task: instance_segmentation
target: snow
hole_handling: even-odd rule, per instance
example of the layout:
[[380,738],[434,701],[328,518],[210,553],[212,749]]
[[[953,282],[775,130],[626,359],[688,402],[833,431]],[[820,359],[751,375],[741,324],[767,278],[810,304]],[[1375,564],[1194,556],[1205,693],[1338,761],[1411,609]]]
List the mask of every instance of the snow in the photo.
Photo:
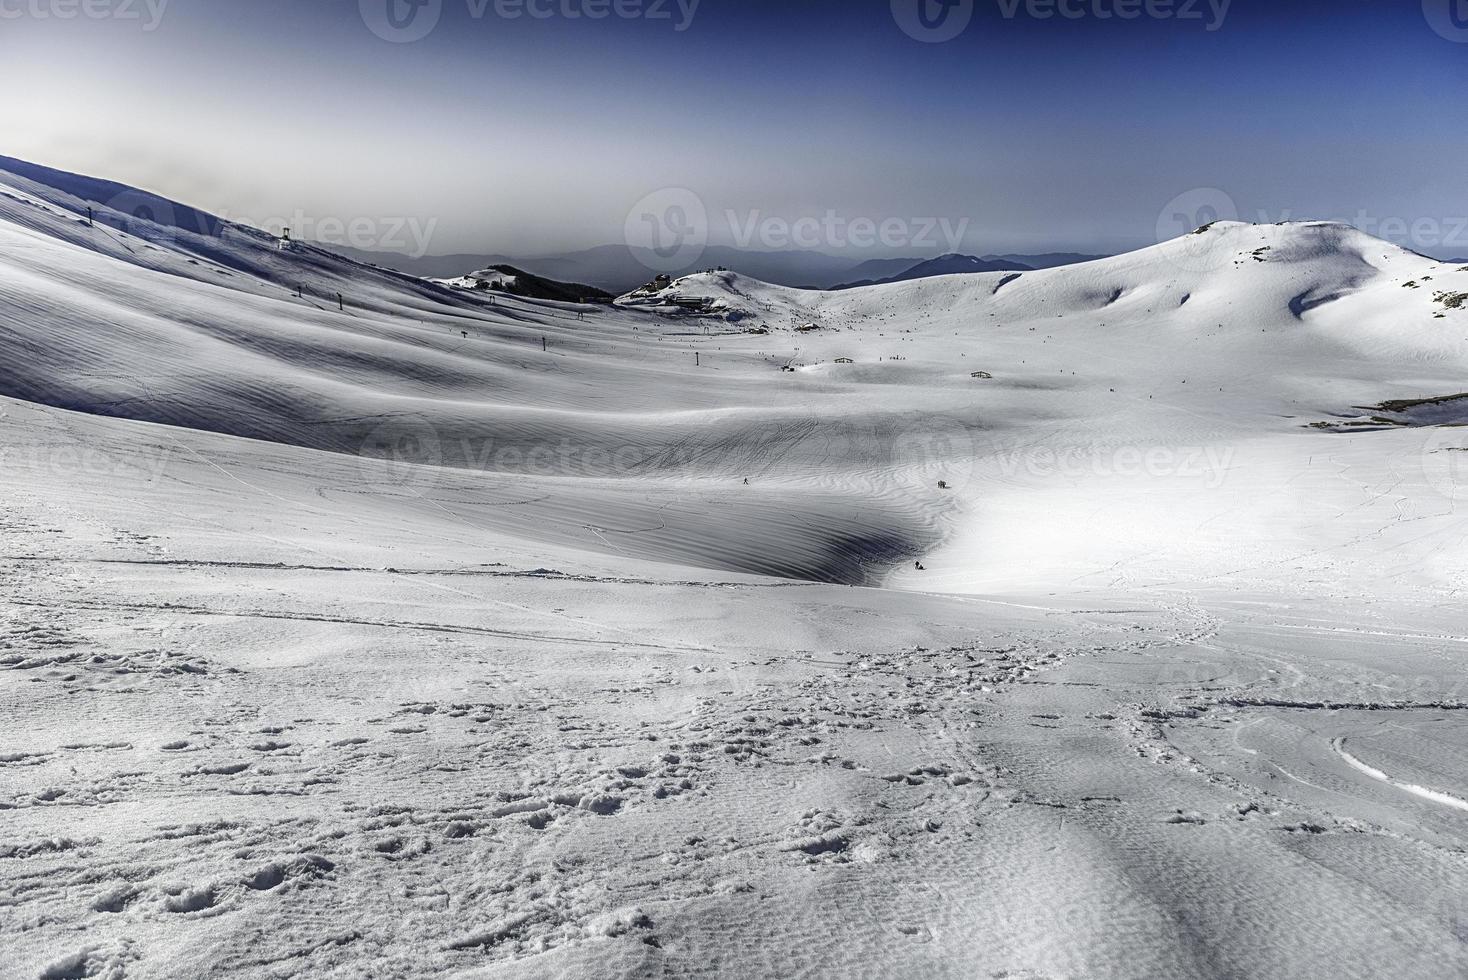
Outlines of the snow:
[[447,279],[431,279],[427,281],[450,288],[463,289],[503,289],[513,285],[519,280],[517,276],[490,269],[486,269],[463,276]]
[[1465,429],[1451,401],[1369,428],[1326,424],[1382,414],[1372,407],[1463,392],[1468,315],[1435,297],[1468,290],[1468,274],[1334,224],[1226,225],[1128,255],[1046,271],[961,275],[830,293],[782,289],[721,271],[680,280],[671,291],[719,301],[710,315],[560,304],[443,288],[232,225],[222,235],[116,215],[79,179],[0,172],[0,705],[0,921],[9,940],[0,976],[640,976],[644,975],[1439,976],[1468,972],[1463,657]]

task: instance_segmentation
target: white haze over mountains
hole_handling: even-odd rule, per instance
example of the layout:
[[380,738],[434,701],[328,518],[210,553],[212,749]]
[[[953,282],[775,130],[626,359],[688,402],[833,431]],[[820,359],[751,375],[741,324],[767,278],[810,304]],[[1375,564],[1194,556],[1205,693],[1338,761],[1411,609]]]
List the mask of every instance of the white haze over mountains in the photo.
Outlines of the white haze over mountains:
[[953,275],[833,292],[792,290],[730,272],[691,276],[660,292],[587,307],[446,286],[369,266],[116,186],[8,162],[0,172],[0,701],[0,909],[3,977],[1132,976],[1442,977],[1468,974],[1468,745],[1463,590],[1468,583],[1467,273],[1337,224],[1220,224],[1139,252],[1057,269]]
[[[420,277],[449,278],[489,265],[502,264],[521,266],[546,277],[569,282],[581,282],[613,292],[624,292],[644,283],[663,265],[656,254],[646,249],[617,244],[560,254],[524,257],[471,253],[440,255],[410,254],[354,248],[330,237],[314,241],[322,247],[360,261]],[[771,283],[808,288],[837,288],[855,283],[899,278],[919,278],[950,271],[938,265],[943,259],[964,258],[947,255],[931,260],[912,256],[877,258],[843,257],[815,250],[762,250],[713,245],[698,250],[695,258],[673,272],[679,276],[720,267]],[[1000,264],[1007,269],[1036,269],[1093,260],[1102,256],[1071,253],[984,255],[979,261]]]

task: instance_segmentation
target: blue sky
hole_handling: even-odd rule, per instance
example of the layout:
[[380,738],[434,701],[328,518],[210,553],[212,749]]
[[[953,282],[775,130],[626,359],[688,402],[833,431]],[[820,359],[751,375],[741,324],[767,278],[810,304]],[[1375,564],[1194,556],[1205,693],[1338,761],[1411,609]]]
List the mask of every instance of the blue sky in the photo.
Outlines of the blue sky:
[[[834,215],[843,223],[950,219],[964,251],[1117,250],[1155,241],[1179,199],[1186,214],[1222,203],[1247,219],[1338,218],[1433,253],[1468,254],[1468,192],[1463,170],[1468,144],[1468,0],[1304,0],[958,0],[945,22],[931,5],[927,24],[968,26],[943,43],[910,37],[920,0],[784,0],[427,0],[415,19],[397,8],[408,35],[433,24],[424,38],[397,44],[380,36],[387,0],[90,0],[104,16],[62,16],[82,0],[0,0],[0,153],[131,183],[255,223],[411,219],[432,231],[431,251],[528,255],[620,241],[633,206],[666,187],[692,190],[715,242],[745,225]],[[946,241],[869,247],[870,254],[948,251]],[[838,252],[851,243],[823,232],[820,248]]]

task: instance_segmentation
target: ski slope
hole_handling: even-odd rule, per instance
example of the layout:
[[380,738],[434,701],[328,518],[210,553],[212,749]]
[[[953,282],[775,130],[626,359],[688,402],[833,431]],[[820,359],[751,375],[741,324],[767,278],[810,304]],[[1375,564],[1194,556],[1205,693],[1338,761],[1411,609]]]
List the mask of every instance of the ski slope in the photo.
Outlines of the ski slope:
[[[792,291],[721,273],[681,280],[669,292],[713,297],[722,316],[654,316],[633,300],[612,311],[454,292],[209,218],[166,224],[106,211],[93,227],[78,219],[83,198],[15,176],[1,202],[10,267],[0,297],[21,320],[0,351],[0,385],[13,396],[58,407],[351,454],[371,452],[445,468],[432,481],[474,479],[517,495],[526,476],[545,480],[542,535],[585,542],[586,514],[604,515],[629,553],[698,566],[873,584],[925,553],[932,575],[896,584],[953,591],[1164,580],[1179,569],[1278,561],[1287,552],[1341,548],[1381,515],[1382,480],[1403,469],[1433,476],[1440,460],[1417,458],[1422,433],[1345,435],[1307,425],[1364,413],[1364,405],[1458,393],[1468,352],[1468,314],[1434,298],[1468,289],[1468,275],[1343,227],[1328,224],[1224,225],[1134,254],[1053,270],[954,276],[834,293]],[[189,213],[183,206],[119,191],[123,203],[152,216]],[[1220,541],[1194,532],[1240,510]],[[1135,500],[1166,493],[1170,521]],[[697,503],[663,512],[663,492]],[[1424,518],[1452,502],[1428,495]],[[1342,561],[1374,561],[1347,548]]]
[[452,288],[360,264],[119,186],[0,159],[0,700],[9,724],[0,745],[0,977],[833,976],[1444,976],[1468,972],[1463,673],[1468,445],[1468,368],[1468,274],[1335,224],[1220,225],[1128,255],[1044,271],[951,276],[829,293],[793,290],[722,272],[680,279],[666,294],[712,301],[702,316],[643,295],[585,307]]

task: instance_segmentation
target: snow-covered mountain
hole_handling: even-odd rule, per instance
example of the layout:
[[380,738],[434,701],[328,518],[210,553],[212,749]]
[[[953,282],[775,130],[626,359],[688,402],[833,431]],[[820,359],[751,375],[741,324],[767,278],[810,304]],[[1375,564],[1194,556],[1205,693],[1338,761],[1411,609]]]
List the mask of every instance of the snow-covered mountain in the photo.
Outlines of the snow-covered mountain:
[[[1368,486],[1387,456],[1419,475],[1446,473],[1449,456],[1419,453],[1421,434],[1395,432],[1370,445],[1338,438],[1341,429],[1369,421],[1380,402],[1460,392],[1468,346],[1460,295],[1468,285],[1468,274],[1337,224],[1308,223],[1262,226],[1220,223],[1178,240],[1097,262],[1042,271],[944,277],[830,294],[786,290],[719,273],[675,282],[667,292],[705,296],[743,329],[768,329],[787,340],[783,359],[814,384],[870,392],[868,406],[920,400],[960,433],[964,448],[960,496],[973,495],[959,551],[931,558],[922,580],[949,589],[996,588],[1044,568],[1038,579],[1136,568],[1118,555],[1165,557],[1164,564],[1190,553],[1201,565],[1242,555],[1280,555],[1354,533],[1323,518],[1343,501],[1322,496],[1297,469],[1327,451],[1339,461],[1362,449]],[[1118,471],[1115,455],[1156,451],[1160,470],[1130,484]],[[1302,523],[1285,531],[1276,520],[1281,504],[1300,509]],[[1166,519],[1139,503],[1155,490],[1166,493]],[[1189,467],[1184,455],[1228,454],[1214,463]],[[1217,538],[1185,533],[1179,524],[1218,528]],[[1429,509],[1450,503],[1429,493],[1414,504]],[[1339,487],[1343,475],[1334,469],[1319,478]],[[1228,512],[1226,528],[1206,515]],[[1363,575],[1376,559],[1362,552]],[[1035,525],[1055,531],[1037,539]],[[974,576],[990,560],[993,573]]]
[[569,303],[418,280],[116,185],[0,160],[0,711],[0,904],[12,925],[3,964],[21,976],[539,977],[565,975],[1283,976],[1463,974],[1468,746],[1461,731],[1462,590],[1468,583],[1468,268],[1430,260],[1336,223],[1221,224],[1130,254],[1054,269],[950,275],[835,292],[791,289],[726,272],[693,275],[607,305]]
[[[322,246],[354,260],[425,278],[452,279],[468,270],[508,264],[556,281],[583,282],[614,293],[630,288],[647,277],[651,268],[661,268],[664,260],[648,251],[615,244],[550,255],[509,256],[476,254],[416,255],[359,249],[329,241]],[[904,277],[907,271],[935,260],[930,258],[896,257],[857,261],[812,250],[763,250],[710,245],[681,274],[708,268],[726,268],[772,283],[794,286],[839,288],[842,283],[885,281],[894,277],[917,278],[921,275],[983,270],[951,268]],[[1014,254],[981,256],[980,261],[993,264],[992,268],[1045,268],[1093,260],[1102,256],[1071,253]]]
[[[665,260],[648,249],[618,243],[551,255],[491,256],[468,254],[412,256],[334,246],[327,247],[351,258],[423,277],[450,278],[466,270],[507,263],[553,280],[588,283],[613,293],[628,289],[647,278],[650,269],[662,268]],[[805,286],[823,286],[849,278],[862,278],[853,272],[857,262],[812,250],[761,250],[709,244],[680,272],[719,267],[736,269],[745,274],[780,283]],[[882,260],[882,268],[897,271],[918,261],[913,259]]]
[[[576,509],[631,505],[648,491],[697,496],[729,519],[696,518],[710,540],[697,543],[676,523],[638,548],[695,564],[866,582],[946,541],[977,533],[988,544],[930,560],[928,580],[945,588],[1000,587],[1016,559],[987,563],[999,540],[987,523],[1013,499],[1046,499],[1053,525],[1056,484],[989,470],[1032,463],[1013,455],[1029,444],[1247,451],[1262,445],[1293,464],[1343,440],[1310,424],[1371,414],[1359,407],[1457,393],[1468,364],[1468,313],[1446,298],[1468,289],[1468,274],[1335,224],[1219,225],[1133,254],[1049,270],[950,276],[830,293],[784,289],[725,272],[688,276],[665,292],[709,299],[716,316],[665,319],[627,302],[615,310],[481,294],[402,276],[107,186],[36,172],[9,175],[0,202],[8,268],[0,292],[14,322],[0,341],[0,389],[7,395],[68,409],[354,454],[404,442],[423,451],[421,460],[477,477],[528,476],[537,449],[569,446],[572,460],[543,474],[585,488]],[[1070,533],[1067,553],[1049,559],[1113,565],[1113,542],[1087,543],[1108,526]],[[744,522],[769,519],[769,507],[802,514],[801,531],[750,537]],[[1277,527],[1233,527],[1229,548],[1273,548]],[[1173,508],[1192,519],[1193,496],[1169,494]],[[1073,491],[1093,509],[1095,486],[1081,478]],[[935,421],[951,443],[937,452],[929,443]],[[1281,488],[1300,484],[1288,466],[1277,474]],[[1134,549],[1155,555],[1158,542],[1136,540]],[[1045,564],[1029,543],[1028,568]]]
[[612,300],[612,295],[590,285],[557,281],[534,275],[508,264],[498,264],[465,275],[431,281],[453,288],[507,293],[525,298],[554,300],[570,303],[607,302]]

